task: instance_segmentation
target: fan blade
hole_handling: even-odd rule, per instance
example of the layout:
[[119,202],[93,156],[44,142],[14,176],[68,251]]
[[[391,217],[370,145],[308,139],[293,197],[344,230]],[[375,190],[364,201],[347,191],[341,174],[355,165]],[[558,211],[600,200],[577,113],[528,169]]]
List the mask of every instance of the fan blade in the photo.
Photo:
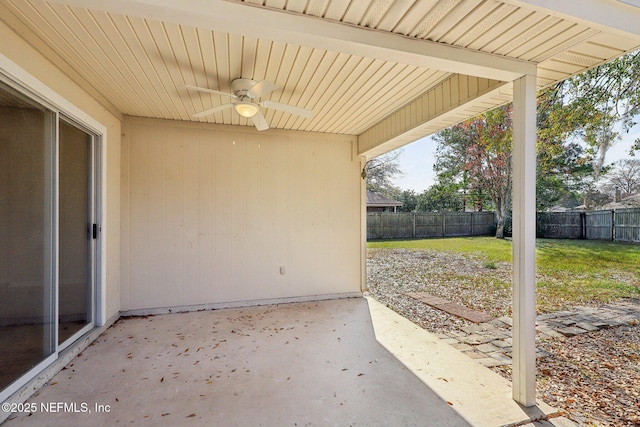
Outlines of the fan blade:
[[192,116],[198,118],[206,116],[225,109],[230,108],[234,106],[234,104],[222,104],[224,105],[217,106],[203,111],[195,114]]
[[304,108],[276,102],[267,100],[260,102],[259,104],[267,108],[273,108],[281,111],[290,113],[294,114],[308,118],[312,117],[313,113],[312,111]]
[[207,93],[213,94],[230,97],[231,98],[237,99],[237,96],[234,95],[229,93],[218,91],[200,87],[188,85],[184,85],[184,88],[191,90]]
[[278,86],[266,80],[262,80],[248,90],[247,93],[248,96],[253,99],[257,99],[262,97],[267,94],[279,88]]
[[260,131],[269,129],[269,126],[263,114],[259,111],[254,115],[251,118],[257,130]]

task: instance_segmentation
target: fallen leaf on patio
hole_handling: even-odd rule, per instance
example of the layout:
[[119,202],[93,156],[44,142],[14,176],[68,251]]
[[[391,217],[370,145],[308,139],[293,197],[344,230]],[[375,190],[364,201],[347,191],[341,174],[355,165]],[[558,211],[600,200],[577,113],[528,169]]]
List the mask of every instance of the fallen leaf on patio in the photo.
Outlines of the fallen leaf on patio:
[[357,375],[359,377],[364,375],[366,374],[360,373]]
[[454,406],[454,404],[452,402],[448,401],[447,400],[447,404],[451,405],[449,406]]
[[163,417],[171,414],[169,413],[164,413],[160,415]]
[[119,402],[119,398],[116,397],[115,400],[117,402]]
[[188,414],[187,418],[194,417],[197,415],[194,413],[193,413],[189,415]]
[[448,380],[446,378],[440,377],[437,379],[442,380],[446,382],[448,382]]
[[162,377],[160,381],[162,383],[164,381],[164,377]]

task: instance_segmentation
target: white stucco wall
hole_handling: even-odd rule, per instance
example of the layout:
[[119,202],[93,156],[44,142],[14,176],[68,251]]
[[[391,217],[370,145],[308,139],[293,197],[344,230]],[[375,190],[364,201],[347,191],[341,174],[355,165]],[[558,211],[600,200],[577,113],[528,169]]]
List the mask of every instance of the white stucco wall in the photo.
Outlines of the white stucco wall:
[[360,160],[353,157],[355,137],[271,130],[260,132],[248,127],[234,127],[125,117],[123,124],[122,155],[122,266],[121,311],[153,308],[225,303],[360,292],[361,274],[361,195]]
[[102,133],[103,146],[102,161],[103,176],[102,187],[102,222],[103,238],[101,290],[104,294],[102,309],[103,319],[109,319],[120,311],[120,172],[121,126],[120,119],[109,112],[92,97],[41,55],[31,46],[4,24],[0,21],[0,72],[4,77],[31,91],[71,117]]

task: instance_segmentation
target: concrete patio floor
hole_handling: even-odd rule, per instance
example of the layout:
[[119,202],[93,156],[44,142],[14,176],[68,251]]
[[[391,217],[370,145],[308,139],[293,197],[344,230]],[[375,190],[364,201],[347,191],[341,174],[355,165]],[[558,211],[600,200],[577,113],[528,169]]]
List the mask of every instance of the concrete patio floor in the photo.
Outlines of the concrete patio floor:
[[372,299],[358,298],[317,302],[173,314],[121,319],[60,372],[28,402],[37,410],[10,417],[4,425],[68,426],[73,425],[110,426],[117,425],[324,426],[497,426],[512,425],[543,417],[553,410],[544,404],[525,410],[512,400],[509,382]]

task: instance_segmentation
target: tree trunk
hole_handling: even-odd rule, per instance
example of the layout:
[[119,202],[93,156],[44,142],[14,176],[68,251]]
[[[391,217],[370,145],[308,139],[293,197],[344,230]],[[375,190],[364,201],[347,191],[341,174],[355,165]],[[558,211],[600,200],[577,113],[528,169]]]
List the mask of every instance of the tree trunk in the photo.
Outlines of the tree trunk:
[[496,238],[505,239],[504,229],[506,220],[507,213],[506,204],[502,198],[498,198],[495,202],[497,221]]
[[496,235],[495,237],[499,239],[503,239],[505,238],[504,231],[505,222],[505,218],[500,218],[499,216],[497,223]]

